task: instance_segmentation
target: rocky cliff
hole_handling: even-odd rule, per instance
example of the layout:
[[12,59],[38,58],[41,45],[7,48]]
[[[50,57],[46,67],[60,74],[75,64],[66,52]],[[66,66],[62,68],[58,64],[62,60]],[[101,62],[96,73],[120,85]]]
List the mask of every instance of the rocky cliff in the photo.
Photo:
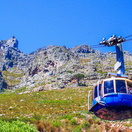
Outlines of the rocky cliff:
[[[18,40],[17,40],[14,35],[11,39],[5,40],[1,40],[0,43],[0,79],[0,89],[7,88],[14,89],[22,87],[26,87],[26,89],[31,90],[36,88],[39,90],[55,89],[67,87],[75,87],[78,85],[77,80],[74,76],[79,73],[84,75],[84,79],[80,80],[80,85],[85,86],[89,85],[93,85],[98,79],[102,79],[106,77],[107,72],[112,72],[116,59],[116,54],[113,52],[104,53],[104,54],[97,50],[91,49],[91,47],[85,44],[77,46],[71,49],[64,46],[55,46],[49,45],[51,46],[41,48],[29,54],[25,54],[21,52],[18,48]],[[132,71],[132,65],[131,67],[132,61],[132,56],[128,51],[124,51],[124,55],[126,68],[126,74],[127,74],[131,75]]]

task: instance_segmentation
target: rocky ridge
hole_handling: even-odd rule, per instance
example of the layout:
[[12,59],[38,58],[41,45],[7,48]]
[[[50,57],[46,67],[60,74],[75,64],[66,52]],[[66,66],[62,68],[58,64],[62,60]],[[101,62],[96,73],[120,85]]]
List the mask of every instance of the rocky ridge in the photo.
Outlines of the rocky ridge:
[[[106,77],[107,72],[111,72],[113,71],[113,67],[115,63],[116,58],[116,54],[114,52],[102,53],[100,51],[91,49],[91,47],[85,44],[77,46],[71,49],[64,46],[55,46],[49,45],[51,46],[41,48],[29,54],[25,54],[21,52],[18,48],[18,40],[17,40],[14,35],[11,39],[5,40],[1,40],[0,43],[0,72],[1,70],[0,79],[0,89],[6,88],[17,89],[15,88],[25,87],[29,90],[35,89],[40,90],[46,90],[63,88],[68,87],[76,87],[77,85],[77,81],[74,77],[75,74],[79,73],[84,75],[84,79],[80,80],[80,85],[84,86],[93,85],[98,79],[102,79]],[[132,73],[132,65],[131,67],[132,61],[132,56],[128,51],[124,51],[124,55],[126,68],[126,74],[131,75]]]

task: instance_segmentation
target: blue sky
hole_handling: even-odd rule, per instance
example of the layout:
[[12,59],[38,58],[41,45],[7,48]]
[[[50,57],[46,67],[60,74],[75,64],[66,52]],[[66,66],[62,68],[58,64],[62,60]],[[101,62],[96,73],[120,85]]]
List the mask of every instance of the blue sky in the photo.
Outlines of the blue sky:
[[[14,34],[19,42],[19,49],[25,53],[29,53],[38,49],[39,48],[44,47],[50,45],[55,45],[64,46],[71,48],[78,45],[84,44],[91,45],[95,45],[99,43],[102,39],[104,37],[108,39],[112,34],[120,35],[123,37],[130,35],[132,35],[132,0],[72,0],[0,0],[0,40],[10,39]],[[132,54],[132,40],[123,44],[123,49],[131,52]],[[115,51],[114,47],[110,48],[103,48],[97,49],[102,52]]]

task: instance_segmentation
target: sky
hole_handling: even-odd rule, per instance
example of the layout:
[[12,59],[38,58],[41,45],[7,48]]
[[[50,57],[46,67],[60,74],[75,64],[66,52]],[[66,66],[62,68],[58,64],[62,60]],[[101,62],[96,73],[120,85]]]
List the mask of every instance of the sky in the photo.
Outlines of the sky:
[[[29,53],[35,51],[39,48],[46,47],[49,45],[54,45],[65,46],[69,48],[72,48],[78,45],[85,44],[90,45],[94,45],[98,44],[103,38],[107,39],[114,34],[118,36],[125,37],[132,34],[132,0],[0,0],[0,40],[5,40],[11,38],[14,34],[19,43],[18,48],[24,53]],[[123,43],[123,49],[132,53],[132,41],[128,41],[130,42]],[[104,48],[98,48],[102,53],[111,51],[115,51],[115,47],[110,48],[106,47]]]

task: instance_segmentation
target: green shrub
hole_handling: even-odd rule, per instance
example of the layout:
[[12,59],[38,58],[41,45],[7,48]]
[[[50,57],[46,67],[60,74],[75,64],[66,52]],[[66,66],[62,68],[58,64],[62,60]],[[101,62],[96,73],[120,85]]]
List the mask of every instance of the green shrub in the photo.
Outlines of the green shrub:
[[63,107],[61,107],[60,110],[63,110]]
[[67,114],[63,116],[59,119],[66,119],[70,120],[74,117],[72,116],[73,115]]
[[83,132],[81,130],[81,126],[77,126],[75,129],[74,128],[72,132]]
[[77,125],[76,119],[72,119],[71,121],[71,125]]
[[16,121],[11,122],[13,123],[2,121],[0,121],[0,132],[27,132],[25,131],[30,132],[36,132],[37,131],[36,128],[28,124],[26,124],[23,122],[18,120]]
[[59,128],[61,125],[61,123],[57,121],[56,120],[53,124],[53,126]]
[[75,117],[80,118],[86,118],[86,116],[84,115],[79,114],[81,113],[74,113]]
[[84,103],[84,100],[81,100],[81,103]]
[[67,71],[67,73],[71,73],[71,74],[75,72],[73,71]]
[[77,78],[78,86],[80,85],[79,81],[84,78],[84,74],[83,74],[77,73],[79,74],[75,74],[74,77],[76,80]]
[[85,121],[84,123],[83,121],[83,125],[82,123],[81,127],[86,129],[90,127],[90,123]]
[[28,123],[26,122],[34,123],[35,119],[33,118],[23,117],[22,116],[19,120],[23,122]]
[[34,113],[33,118],[37,120],[40,120],[42,116],[40,114]]

